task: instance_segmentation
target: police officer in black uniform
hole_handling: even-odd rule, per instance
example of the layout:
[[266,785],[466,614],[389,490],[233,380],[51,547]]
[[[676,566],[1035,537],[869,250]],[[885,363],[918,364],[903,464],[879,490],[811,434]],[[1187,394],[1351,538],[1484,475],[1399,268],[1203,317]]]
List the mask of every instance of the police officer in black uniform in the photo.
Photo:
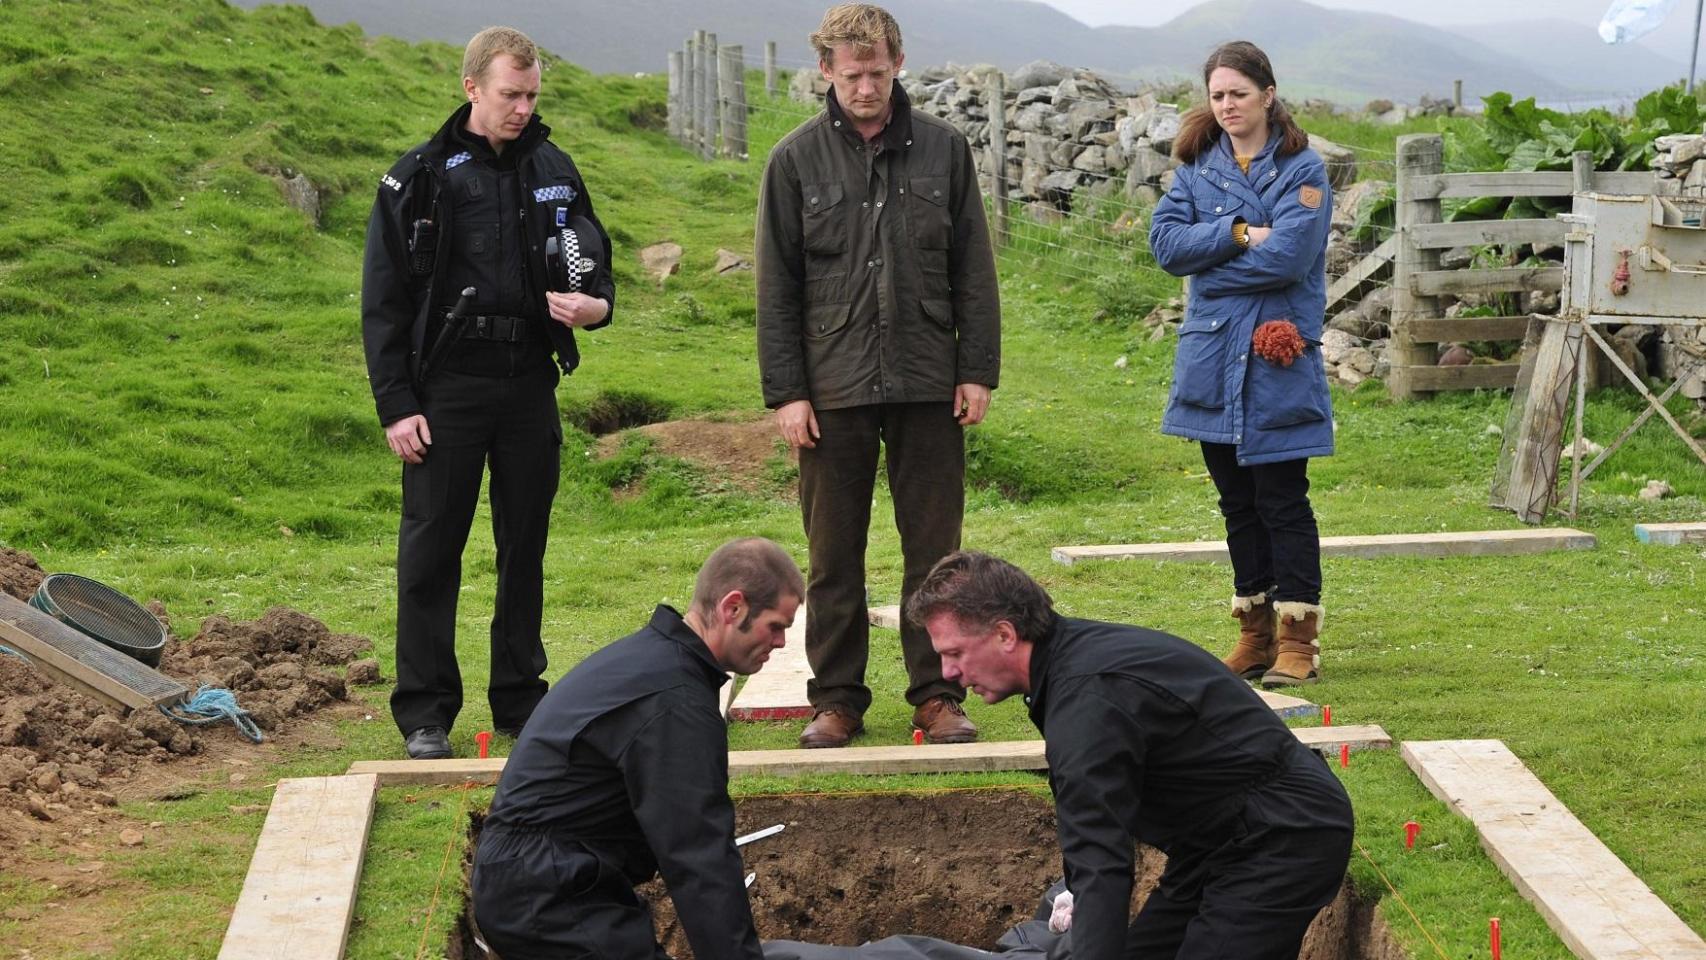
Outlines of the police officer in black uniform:
[[[937,563],[908,605],[908,616],[926,625],[946,677],[975,689],[988,703],[1024,693],[1035,725],[1044,737],[1068,890],[1074,895],[1070,947],[1073,960],[1136,958],[1296,960],[1305,931],[1318,911],[1334,899],[1344,880],[1354,823],[1348,795],[1322,759],[1301,744],[1252,689],[1206,651],[1177,637],[1137,627],[1057,616],[1044,589],[1017,567],[983,553],[957,552]],[[1168,856],[1159,884],[1128,927],[1136,840],[1152,845]]]
[[[368,228],[362,299],[363,336],[371,387],[390,448],[403,460],[403,510],[398,553],[397,683],[390,706],[411,758],[450,757],[449,733],[463,701],[453,633],[463,551],[488,460],[498,582],[491,634],[489,701],[496,730],[516,736],[547,689],[541,636],[542,568],[551,504],[557,491],[562,434],[554,386],[579,363],[573,331],[608,324],[615,291],[608,272],[585,268],[610,263],[610,244],[572,159],[548,139],[550,131],[533,113],[541,82],[537,51],[531,39],[508,27],[492,27],[473,37],[464,55],[463,82],[468,100],[429,141],[411,150],[382,178]],[[580,247],[566,268],[554,253],[564,237]]]
[[575,957],[627,960],[663,959],[648,906],[632,888],[661,872],[695,955],[702,960],[758,960],[762,957],[735,847],[733,808],[727,792],[727,727],[717,699],[727,671],[752,675],[779,646],[804,596],[804,580],[791,558],[768,539],[730,541],[712,554],[700,571],[687,615],[660,604],[646,627],[598,651],[576,666],[548,692],[507,760],[478,842],[472,879],[475,920],[489,945],[505,960]]

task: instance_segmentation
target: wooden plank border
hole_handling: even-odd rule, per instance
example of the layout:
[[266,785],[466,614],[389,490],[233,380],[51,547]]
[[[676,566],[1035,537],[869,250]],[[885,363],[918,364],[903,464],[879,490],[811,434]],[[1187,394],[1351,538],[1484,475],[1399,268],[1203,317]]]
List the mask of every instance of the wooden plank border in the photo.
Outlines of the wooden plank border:
[[1656,545],[1673,546],[1685,544],[1706,544],[1706,522],[1694,523],[1655,523],[1634,525],[1634,531],[1639,541]]
[[[1474,531],[1388,535],[1321,537],[1321,555],[1359,558],[1515,555],[1563,550],[1593,549],[1597,544],[1595,535],[1571,528],[1532,528],[1512,530]],[[1203,541],[1199,542],[1055,547],[1050,554],[1056,562],[1069,565],[1085,561],[1131,559],[1184,562],[1228,562],[1225,541]]]
[[368,773],[279,780],[247,875],[218,956],[220,960],[337,960],[342,957],[350,924],[380,778]]
[[[885,775],[889,774],[1045,770],[1042,740],[1029,740],[937,745],[856,747],[822,750],[792,749],[729,752],[730,776],[792,776],[823,774]],[[503,769],[504,758],[459,759],[360,761],[351,764],[350,773],[376,776],[381,787],[405,785],[458,785],[470,782],[494,786]],[[1293,728],[1300,740],[1312,748],[1337,750],[1339,745],[1347,742],[1355,749],[1390,747],[1392,738],[1378,725],[1348,725],[1331,727]]]
[[1706,960],[1706,944],[1555,797],[1500,740],[1405,742],[1400,755],[1434,795],[1476,826],[1483,848],[1571,950],[1585,960]]

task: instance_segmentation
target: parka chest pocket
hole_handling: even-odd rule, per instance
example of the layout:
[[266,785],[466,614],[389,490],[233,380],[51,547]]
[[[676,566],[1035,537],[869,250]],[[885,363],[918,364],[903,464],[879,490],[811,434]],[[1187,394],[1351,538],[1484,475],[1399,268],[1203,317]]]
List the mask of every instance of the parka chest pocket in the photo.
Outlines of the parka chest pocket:
[[907,187],[908,201],[906,207],[913,246],[923,249],[947,250],[951,244],[953,226],[949,208],[950,182],[948,177],[913,177]]
[[844,187],[840,182],[805,183],[801,196],[802,236],[805,251],[818,255],[833,255],[846,252],[848,239],[843,216]]

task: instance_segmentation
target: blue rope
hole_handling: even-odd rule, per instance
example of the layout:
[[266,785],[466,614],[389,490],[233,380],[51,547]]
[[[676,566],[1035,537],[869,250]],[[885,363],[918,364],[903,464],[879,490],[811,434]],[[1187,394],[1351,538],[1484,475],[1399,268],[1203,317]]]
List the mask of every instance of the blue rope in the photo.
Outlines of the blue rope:
[[229,719],[241,734],[254,743],[261,743],[264,738],[248,712],[239,707],[233,693],[226,689],[204,684],[188,701],[178,704],[176,708],[198,716],[184,716],[163,704],[159,706],[161,712],[177,722],[194,726],[207,725]]
[[5,645],[0,645],[0,655],[7,655],[15,657],[27,663],[31,662],[26,655]]

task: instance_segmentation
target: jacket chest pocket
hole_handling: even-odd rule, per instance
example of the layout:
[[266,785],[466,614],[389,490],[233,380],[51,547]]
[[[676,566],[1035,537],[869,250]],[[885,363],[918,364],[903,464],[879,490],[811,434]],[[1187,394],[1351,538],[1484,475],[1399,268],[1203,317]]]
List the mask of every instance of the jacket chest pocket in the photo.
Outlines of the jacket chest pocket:
[[946,250],[951,244],[953,225],[948,205],[950,189],[949,177],[916,177],[911,179],[907,188],[908,201],[905,207],[913,245],[919,249]]
[[806,252],[817,255],[834,255],[844,253],[849,245],[843,217],[844,186],[838,182],[804,184],[802,192],[802,240]]

